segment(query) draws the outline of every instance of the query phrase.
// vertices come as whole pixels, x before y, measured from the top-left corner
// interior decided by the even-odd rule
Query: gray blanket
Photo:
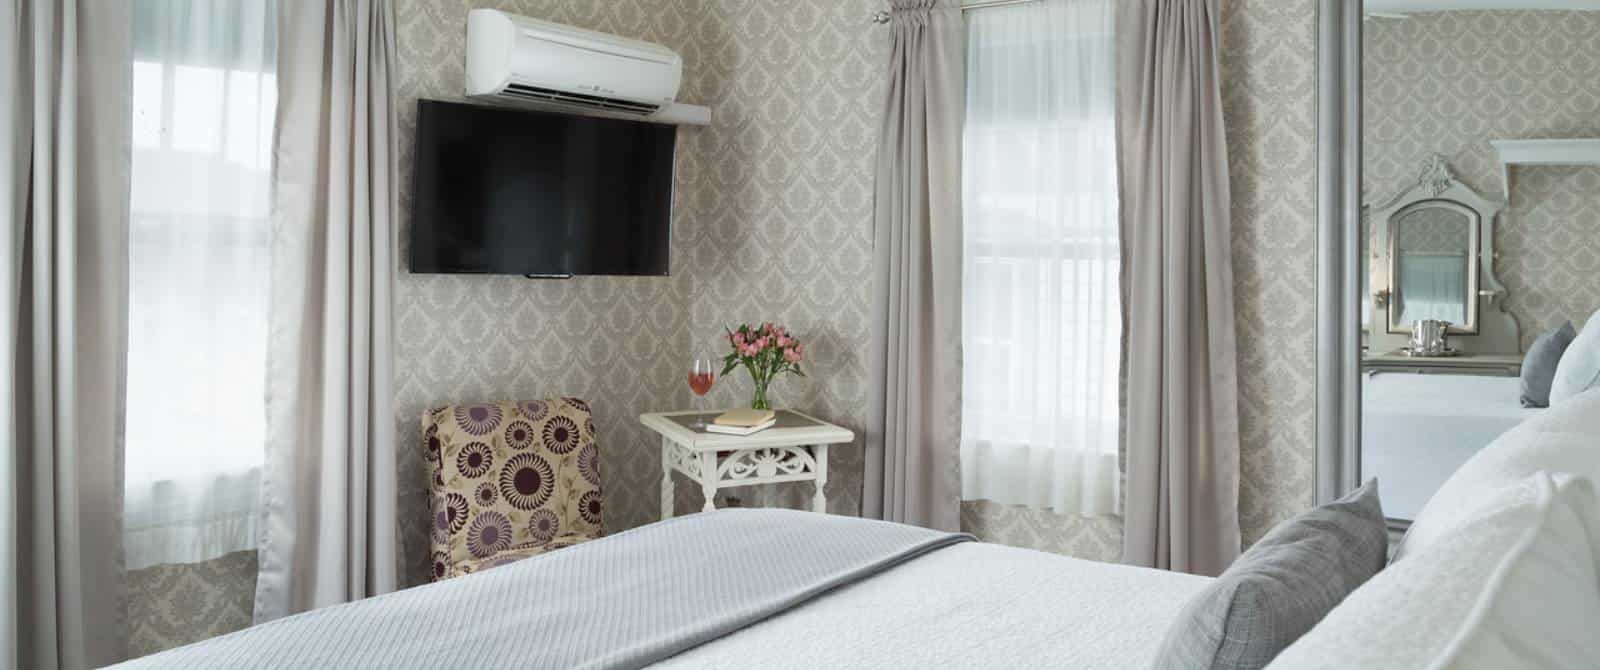
[[[233,668],[634,668],[656,662],[794,607],[827,591],[866,578],[928,552],[972,538],[884,522],[784,510],[725,510],[676,518],[480,573],[292,617],[130,662],[118,667]]]

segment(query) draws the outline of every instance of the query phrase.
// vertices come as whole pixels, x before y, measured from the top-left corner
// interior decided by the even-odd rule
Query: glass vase
[[[764,380],[756,379],[754,382],[754,395],[751,404],[751,409],[762,410],[767,410],[771,408],[767,395],[769,380]]]

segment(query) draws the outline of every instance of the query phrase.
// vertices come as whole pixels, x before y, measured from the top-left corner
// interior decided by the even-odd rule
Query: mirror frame
[[[1367,254],[1378,256],[1383,262],[1375,263],[1370,277],[1375,309],[1378,301],[1383,300],[1384,325],[1382,335],[1374,330],[1367,344],[1372,345],[1384,335],[1410,335],[1411,329],[1399,325],[1395,299],[1399,260],[1395,253],[1401,217],[1424,208],[1441,208],[1455,211],[1468,219],[1471,260],[1468,265],[1466,297],[1466,324],[1452,324],[1448,332],[1455,335],[1485,336],[1480,340],[1468,340],[1475,345],[1503,346],[1508,331],[1514,343],[1519,341],[1515,319],[1503,318],[1505,289],[1494,273],[1493,262],[1496,255],[1493,242],[1496,220],[1506,205],[1485,197],[1455,177],[1443,156],[1433,155],[1424,162],[1416,184],[1385,202],[1367,215],[1363,228],[1384,241],[1382,250],[1366,249]]]
[[[1405,291],[1400,284],[1402,250],[1399,245],[1403,218],[1408,214],[1429,209],[1442,209],[1461,215],[1469,226],[1467,249],[1462,253],[1466,286],[1462,297],[1466,323],[1450,324],[1447,333],[1462,335],[1476,335],[1479,330],[1479,292],[1480,258],[1482,251],[1480,239],[1485,225],[1482,212],[1464,203],[1455,200],[1430,198],[1403,205],[1392,211],[1376,215],[1385,230],[1386,284],[1387,295],[1384,305],[1388,334],[1408,334],[1412,332],[1410,325],[1399,323],[1400,311],[1397,307],[1403,300]]]
[[[1361,212],[1362,154],[1361,59],[1363,3],[1359,0],[1318,0],[1316,256],[1316,417],[1315,504],[1333,501],[1359,484],[1360,462],[1361,255],[1363,230]]]
[[[1360,485],[1361,461],[1361,257],[1366,234],[1362,219],[1362,88],[1363,0],[1318,0],[1317,49],[1316,302],[1316,378],[1315,505],[1333,501]],[[1505,310],[1503,299],[1490,303],[1499,309],[1479,309],[1480,340],[1493,339],[1482,334],[1493,325],[1482,319],[1504,317],[1506,325],[1498,336],[1519,344],[1518,326]],[[1492,236],[1482,239],[1480,261],[1491,268],[1495,253]],[[1409,520],[1388,519],[1392,540],[1409,527]],[[1497,291],[1504,291],[1491,270],[1482,283]]]

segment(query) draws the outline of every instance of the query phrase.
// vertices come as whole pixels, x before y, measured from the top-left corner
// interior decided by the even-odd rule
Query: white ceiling
[[[1365,0],[1364,9],[1368,12],[1397,13],[1460,10],[1520,9],[1591,10],[1600,10],[1600,0]]]

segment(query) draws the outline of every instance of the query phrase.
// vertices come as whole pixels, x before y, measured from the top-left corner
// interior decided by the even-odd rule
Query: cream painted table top
[[[813,482],[816,488],[812,504],[813,510],[820,513],[826,510],[827,457],[829,445],[853,443],[856,437],[852,431],[793,410],[779,410],[790,412],[815,424],[801,427],[773,427],[746,437],[693,431],[672,418],[696,415],[693,411],[649,413],[640,416],[640,423],[662,436],[662,460],[661,507],[663,520],[673,516],[674,486],[672,472],[679,472],[699,484],[705,499],[702,511],[713,511],[715,492],[720,488],[803,481]],[[721,411],[704,412],[708,421]]]
[[[1504,354],[1464,353],[1458,356],[1442,357],[1409,356],[1398,350],[1380,354],[1366,353],[1362,358],[1363,371],[1427,373],[1446,373],[1497,376],[1519,376],[1524,354]]]

